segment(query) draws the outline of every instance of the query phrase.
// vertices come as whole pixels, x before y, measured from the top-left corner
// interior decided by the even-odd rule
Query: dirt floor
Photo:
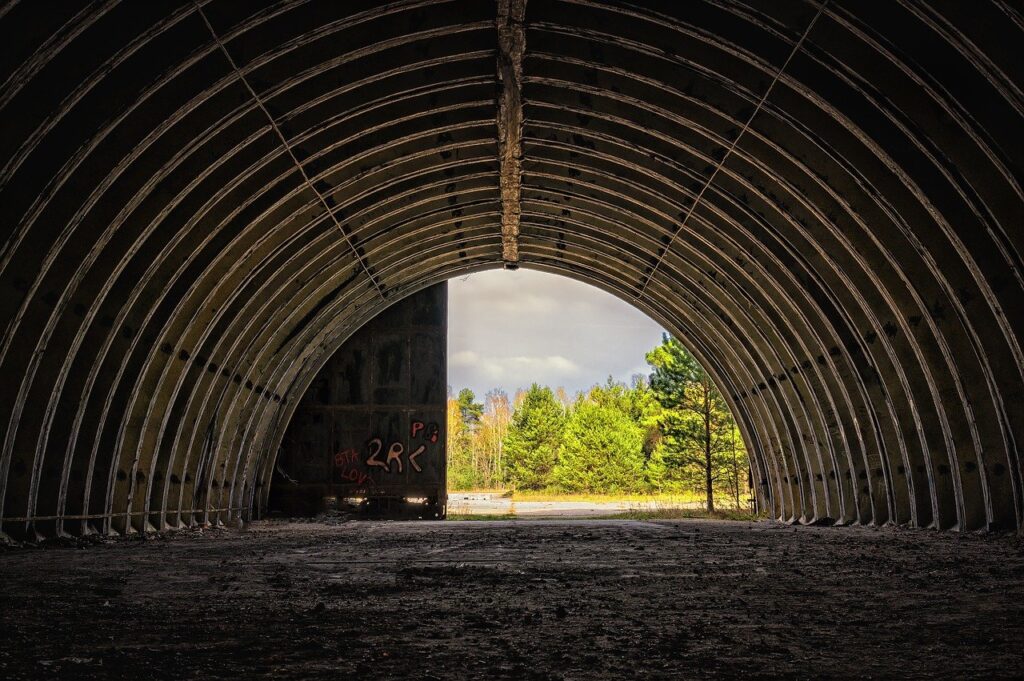
[[[888,529],[789,527],[777,524],[698,521],[517,520],[500,522],[352,522],[328,526],[282,522],[255,524],[245,531],[185,532],[166,538],[115,541],[91,546],[10,550],[0,553],[0,678],[221,679],[425,679],[822,678],[968,678],[1019,677],[1024,671],[1024,550],[1019,539]]]

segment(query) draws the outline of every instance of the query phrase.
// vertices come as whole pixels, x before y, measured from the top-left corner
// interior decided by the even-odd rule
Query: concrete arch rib
[[[520,264],[584,280],[629,301],[687,340],[721,385],[742,424],[762,498],[774,517],[802,522],[887,523],[966,530],[1020,528],[1024,519],[1023,421],[1013,410],[1024,398],[1021,148],[1011,143],[1024,120],[1024,73],[986,40],[1020,41],[1021,26],[995,1],[969,14],[957,6],[875,5],[842,1],[789,3],[531,0],[525,11],[521,82],[522,158],[514,193],[500,189],[497,8],[488,3],[415,1],[249,5],[213,0],[165,5],[113,3],[49,14],[27,7],[0,15],[0,32],[19,35],[9,72],[1,74],[0,203],[5,231],[0,259],[0,365],[9,398],[0,402],[0,513],[3,531],[23,535],[159,529],[252,516],[261,510],[274,451],[298,395],[332,350],[384,306],[433,281],[502,263],[502,222],[513,216]]]

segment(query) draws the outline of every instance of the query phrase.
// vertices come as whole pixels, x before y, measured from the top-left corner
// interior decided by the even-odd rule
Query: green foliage
[[[666,335],[660,345],[647,354],[647,361],[654,369],[650,379],[651,390],[662,409],[657,425],[663,436],[662,448],[652,466],[667,489],[696,486],[698,480],[703,482],[708,512],[714,512],[714,494],[716,487],[727,486],[739,506],[740,467],[737,452],[736,426],[726,401],[704,369],[680,342]]]
[[[472,489],[478,487],[480,483],[478,475],[471,463],[472,451],[472,445],[471,434],[462,416],[458,401],[454,399],[449,399],[447,405],[447,432],[448,486],[455,489]]]
[[[476,397],[473,391],[467,388],[463,388],[458,394],[457,401],[463,422],[471,428],[479,423],[483,414],[484,405],[475,402]]]
[[[515,489],[540,489],[547,486],[556,464],[564,427],[565,415],[563,408],[556,399],[551,389],[533,384],[525,394],[521,404],[515,409],[505,442],[505,481]]]
[[[491,488],[502,485],[521,490],[547,490],[571,493],[703,493],[712,511],[716,494],[729,496],[739,509],[747,488],[746,454],[728,405],[700,364],[679,342],[667,336],[645,356],[653,369],[649,382],[638,375],[630,387],[611,379],[570,400],[563,389],[534,386],[516,394],[514,412],[507,395],[499,391],[488,392],[485,405],[478,404],[473,391],[464,389],[448,402],[449,487],[460,489]]]
[[[554,487],[564,492],[632,492],[643,488],[644,446],[644,431],[623,407],[628,405],[625,400],[612,399],[605,402],[584,401],[577,404],[566,422],[558,457],[551,479]]]

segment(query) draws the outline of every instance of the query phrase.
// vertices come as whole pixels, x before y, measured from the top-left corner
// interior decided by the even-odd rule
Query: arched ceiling
[[[0,157],[2,370],[0,494],[4,531],[17,534],[137,530],[258,515],[283,427],[312,376],[346,337],[385,306],[424,286],[464,272],[496,267],[532,267],[587,281],[637,305],[684,340],[716,377],[742,423],[761,497],[774,517],[805,522],[890,523],[968,530],[1020,527],[1024,510],[1020,445],[1024,438],[1024,274],[1022,270],[1024,75],[1019,49],[1024,33],[1021,6],[1004,2],[670,0],[629,3],[582,0],[419,1],[153,2],[43,3],[11,0],[0,9],[3,44]]]

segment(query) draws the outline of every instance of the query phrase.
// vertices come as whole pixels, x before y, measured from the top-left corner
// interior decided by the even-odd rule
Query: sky
[[[480,401],[491,388],[502,388],[511,398],[518,388],[527,388],[533,382],[566,389],[570,395],[605,381],[609,375],[628,384],[634,374],[651,372],[644,359],[645,354],[659,343],[664,329],[637,309],[600,289],[556,275],[521,268],[515,271],[492,270],[449,280],[448,383],[456,393],[465,386],[473,390]]]

